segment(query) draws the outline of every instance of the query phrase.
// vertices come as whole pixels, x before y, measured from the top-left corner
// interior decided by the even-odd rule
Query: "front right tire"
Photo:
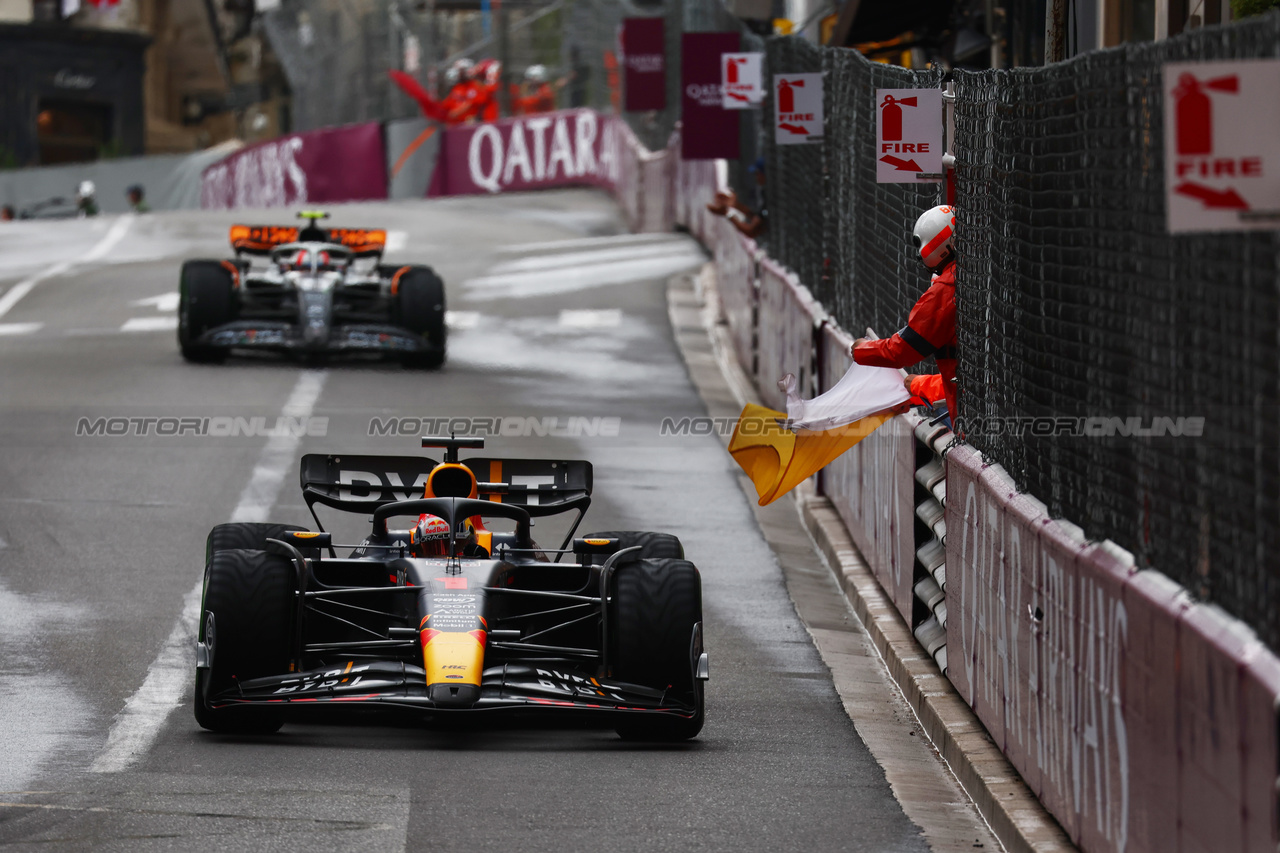
[[[195,720],[204,728],[218,733],[261,734],[277,731],[284,721],[278,711],[257,707],[213,706],[208,699],[238,684],[254,678],[285,673],[289,667],[297,589],[295,568],[289,560],[258,550],[235,549],[214,551],[206,567],[198,639],[208,647],[209,667],[196,669],[194,707]]]
[[[182,355],[186,360],[197,363],[223,361],[229,352],[229,348],[195,343],[204,332],[233,321],[237,317],[233,274],[218,260],[192,260],[184,263],[180,272],[178,341]]]

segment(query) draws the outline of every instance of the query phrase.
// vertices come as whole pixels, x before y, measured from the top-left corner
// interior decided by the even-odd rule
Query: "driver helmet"
[[[922,261],[929,270],[936,270],[955,258],[953,244],[955,224],[955,208],[949,205],[938,205],[924,212],[918,219],[914,227],[912,241]]]
[[[447,522],[437,516],[425,513],[420,515],[417,523],[410,532],[410,555],[417,557],[448,557],[449,526]],[[455,540],[455,555],[460,556],[472,553],[478,537],[473,523],[467,519],[460,522]]]
[[[524,74],[525,80],[531,83],[541,83],[547,81],[547,70],[545,66],[540,64],[535,64],[527,68]]]
[[[309,251],[305,249],[300,249],[293,258],[292,265],[295,269],[307,269],[309,262]],[[331,267],[331,257],[328,251],[321,250],[316,253],[316,259],[317,269],[326,270]]]
[[[449,533],[449,527],[446,521],[434,515],[424,513],[419,516],[417,523],[410,532],[410,555],[417,557],[440,557],[447,556]]]

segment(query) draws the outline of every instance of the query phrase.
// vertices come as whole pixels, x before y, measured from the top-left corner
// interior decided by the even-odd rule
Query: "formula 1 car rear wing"
[[[383,504],[422,497],[432,472],[439,466],[460,464],[451,462],[441,463],[426,457],[320,454],[307,454],[301,458],[300,479],[304,499],[310,509],[317,503],[348,512],[371,512]],[[585,511],[590,502],[593,474],[592,463],[581,460],[518,459],[474,457],[460,461],[475,476],[478,497],[495,502],[520,506],[536,517],[548,516],[572,510]]]
[[[254,226],[237,224],[231,227],[229,237],[232,248],[238,253],[265,254],[278,246],[303,240],[317,240],[341,245],[349,249],[357,256],[379,256],[385,249],[387,235],[384,229],[364,229],[342,228],[320,229],[312,225],[304,229],[293,226]]]

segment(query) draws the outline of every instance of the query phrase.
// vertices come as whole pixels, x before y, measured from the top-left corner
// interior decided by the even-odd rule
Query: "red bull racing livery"
[[[445,448],[443,462],[420,457],[308,455],[300,460],[303,497],[320,527],[315,505],[372,515],[372,529],[357,545],[336,545],[331,533],[282,524],[236,523],[216,526],[208,537],[196,667],[194,709],[199,725],[218,732],[273,732],[286,722],[305,721],[317,708],[357,708],[426,715],[570,712],[586,722],[609,724],[625,739],[678,740],[694,737],[702,728],[708,659],[703,647],[700,576],[674,535],[649,532],[608,532],[573,538],[591,500],[592,468],[586,461],[458,457],[460,448],[482,448],[483,438],[423,438],[423,446]],[[559,549],[541,548],[531,537],[532,518],[576,512]]]

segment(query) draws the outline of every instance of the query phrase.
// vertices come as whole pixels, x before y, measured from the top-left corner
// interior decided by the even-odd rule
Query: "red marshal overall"
[[[949,413],[954,423],[958,413],[955,382],[956,368],[955,265],[953,261],[939,273],[934,275],[930,286],[911,309],[906,326],[889,338],[863,342],[853,349],[854,361],[862,365],[904,368],[913,365],[932,355],[936,360],[941,376]]]

